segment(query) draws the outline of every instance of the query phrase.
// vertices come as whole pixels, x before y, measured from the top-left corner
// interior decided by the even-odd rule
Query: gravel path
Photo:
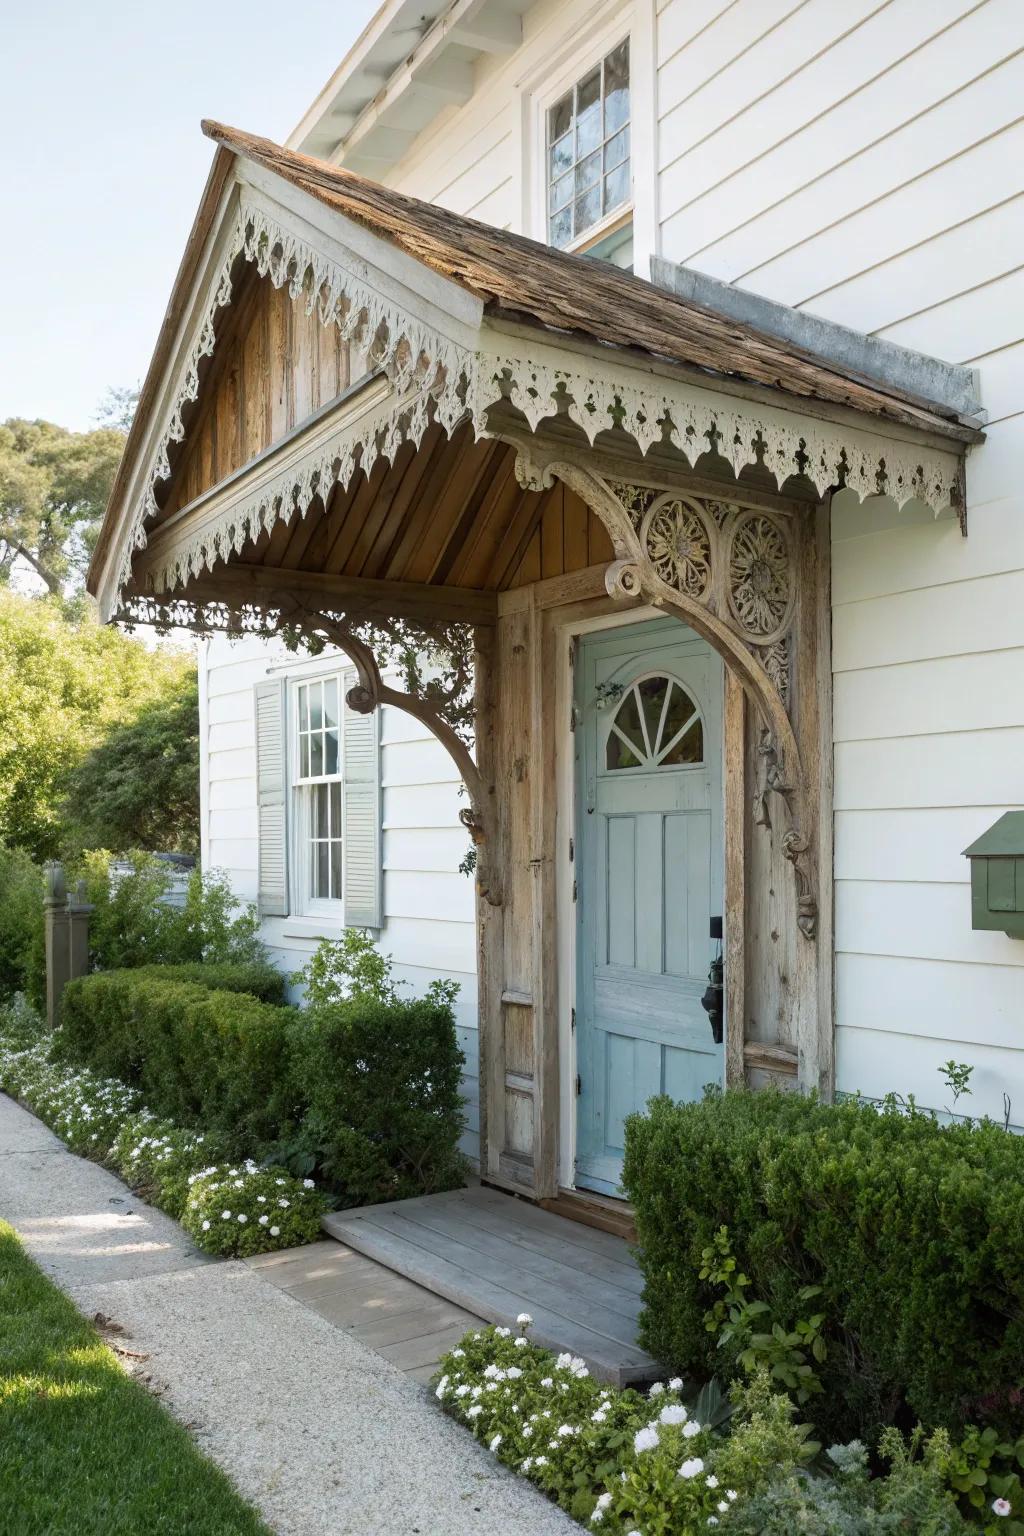
[[[126,1330],[125,1346],[149,1356],[142,1368],[168,1408],[191,1428],[203,1450],[221,1465],[281,1536],[536,1536],[569,1536],[580,1529],[523,1480],[512,1476],[437,1408],[430,1396],[375,1353],[261,1278],[257,1270],[238,1262],[210,1260],[195,1250],[177,1223],[134,1198],[114,1175],[71,1154],[34,1116],[0,1094],[0,1214],[16,1228],[30,1253],[89,1317],[99,1311]]]

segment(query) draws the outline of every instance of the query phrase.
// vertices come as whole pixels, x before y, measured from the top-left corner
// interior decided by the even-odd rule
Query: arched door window
[[[633,684],[622,697],[612,722],[606,748],[606,766],[608,770],[692,766],[704,762],[703,726],[697,705],[685,688],[674,679],[661,675],[647,678]]]

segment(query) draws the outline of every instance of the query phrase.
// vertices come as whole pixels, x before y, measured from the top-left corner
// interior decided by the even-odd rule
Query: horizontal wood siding
[[[1024,451],[1024,12],[1012,0],[854,1],[840,7],[827,0],[668,0],[659,6],[659,193],[662,254],[769,297],[979,370],[989,440],[968,461],[969,537],[965,543],[954,522],[839,496],[833,508],[833,605],[837,1038],[839,1087],[879,1095],[894,1089],[942,1109],[948,1098],[935,1069],[951,1056],[975,1066],[967,1113],[1002,1116],[1007,1091],[1015,1123],[1024,1125],[1024,1036],[1019,1028],[1024,946],[998,933],[972,932],[968,866],[961,851],[1003,811],[1024,801],[1024,501],[1019,478]]]
[[[385,709],[382,724],[384,915],[381,946],[394,957],[395,975],[419,993],[435,978],[453,978],[460,986],[456,1010],[459,1044],[466,1058],[464,1074],[467,1126],[462,1149],[476,1161],[478,1154],[479,1108],[473,885],[457,870],[468,844],[457,814],[464,802],[448,755],[421,725],[399,711]],[[206,704],[201,751],[205,760],[202,817],[204,867],[223,869],[237,895],[246,902],[256,899],[257,825],[253,686],[267,676],[267,667],[289,659],[283,646],[253,639],[234,642],[215,637],[201,651]],[[290,974],[307,962],[326,926],[305,918],[266,918],[261,933],[278,968]]]

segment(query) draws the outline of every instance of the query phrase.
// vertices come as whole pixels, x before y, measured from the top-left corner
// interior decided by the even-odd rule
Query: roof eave
[[[193,285],[236,158],[235,152],[222,145],[217,145],[206,183],[175,278],[150,362],[139,396],[131,426],[86,575],[86,588],[91,595],[98,596],[109,557],[114,529],[149,426],[150,417],[158,396],[166,367],[178,337],[184,314],[185,300]]]

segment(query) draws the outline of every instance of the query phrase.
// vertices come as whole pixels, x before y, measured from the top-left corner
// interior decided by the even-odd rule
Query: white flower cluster
[[[291,1246],[315,1238],[323,1203],[311,1179],[297,1180],[277,1169],[263,1168],[250,1158],[233,1165],[215,1164],[199,1169],[188,1177],[188,1196],[182,1223],[201,1245],[214,1252],[245,1255],[275,1247]],[[251,1235],[240,1230],[251,1226]]]
[[[716,1439],[681,1400],[682,1378],[655,1383],[647,1398],[631,1390],[616,1392],[593,1381],[585,1361],[567,1351],[554,1358],[503,1325],[467,1335],[446,1358],[434,1392],[439,1402],[508,1465],[539,1483],[545,1491],[576,1513],[581,1487],[593,1489],[589,1526],[628,1531],[631,1523],[657,1517],[657,1529],[692,1530],[706,1523],[716,1524],[738,1494],[732,1489],[722,1492],[712,1470]],[[516,1325],[527,1330],[531,1320],[524,1313]]]
[[[185,1130],[161,1120],[140,1104],[140,1094],[117,1080],[103,1078],[87,1070],[75,1071],[50,1061],[48,1040],[24,1048],[0,1037],[0,1087],[27,1103],[74,1151],[112,1162],[129,1182],[177,1216],[198,1245],[212,1252],[249,1254],[316,1240],[324,1201],[310,1178],[298,1180],[278,1169],[267,1170],[248,1158],[235,1167],[215,1163],[197,1167],[209,1155],[202,1133]]]
[[[88,1070],[75,1071],[50,1061],[46,1044],[41,1042],[23,1049],[14,1048],[0,1039],[0,1086],[25,1102],[75,1151],[101,1159],[107,1154],[124,1122],[139,1109],[139,1093],[115,1079],[104,1078]]]

